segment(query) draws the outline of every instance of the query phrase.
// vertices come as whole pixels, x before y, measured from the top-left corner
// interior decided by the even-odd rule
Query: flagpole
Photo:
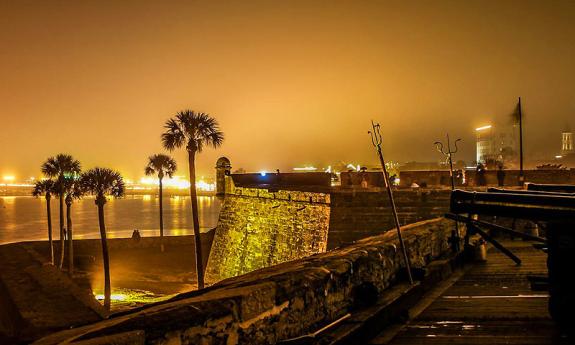
[[[522,119],[521,102],[521,98],[519,97],[518,105],[519,123],[519,138],[520,144],[519,142],[520,150],[520,164],[519,181],[519,185],[523,187],[524,181],[523,160],[523,148],[522,127]]]

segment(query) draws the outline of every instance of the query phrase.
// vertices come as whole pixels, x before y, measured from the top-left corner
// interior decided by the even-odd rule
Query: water
[[[0,196],[0,244],[23,241],[47,240],[46,202],[45,198],[36,198],[29,196]],[[115,200],[110,198],[105,206],[105,217],[108,238],[130,237],[134,229],[139,229],[142,236],[159,236],[159,197],[152,195],[135,195]],[[182,196],[163,197],[164,219],[164,234],[168,236],[173,235],[188,235],[193,233],[193,227],[190,198]],[[72,211],[72,218],[74,235],[74,239],[99,238],[99,232],[97,208],[92,197],[73,202]],[[200,231],[204,232],[212,228],[216,227],[221,206],[221,200],[213,196],[199,196]],[[59,239],[59,199],[53,198],[51,202],[52,212],[52,225],[54,239]]]

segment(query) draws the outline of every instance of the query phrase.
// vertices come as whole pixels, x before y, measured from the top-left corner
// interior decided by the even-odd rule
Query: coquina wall
[[[220,215],[206,270],[206,282],[212,283],[265,267],[326,251],[330,214],[330,195],[325,193],[288,190],[269,191],[269,189],[234,187],[226,195]]]
[[[377,235],[384,231],[395,227],[393,216],[387,192],[382,188],[375,187],[371,188],[343,188],[333,189],[330,195],[330,213],[328,242],[327,246],[328,250],[335,248],[343,244],[359,240],[366,237]],[[400,224],[405,225],[427,219],[443,216],[449,209],[450,190],[419,189],[401,189],[393,191]]]
[[[254,344],[270,344],[314,331],[332,322],[349,312],[354,312],[362,302],[357,290],[369,285],[379,297],[397,281],[397,275],[402,263],[395,232],[391,231],[382,235],[367,238],[339,249],[274,266],[222,281],[206,289],[180,295],[173,300],[87,326],[60,332],[39,340],[36,344],[52,344],[85,340],[87,344],[129,343],[134,344]],[[450,220],[436,219],[409,225],[403,229],[404,238],[412,266],[422,268],[435,259],[440,258],[450,251],[449,238],[454,225]]]
[[[250,272],[254,270],[333,249],[345,244],[382,233],[395,227],[387,194],[383,188],[330,188],[308,187],[298,190],[246,187],[231,186],[224,201],[214,239],[206,271],[206,281],[211,284],[221,280]],[[442,216],[448,209],[450,192],[424,189],[414,190],[395,190],[395,198],[401,225]]]

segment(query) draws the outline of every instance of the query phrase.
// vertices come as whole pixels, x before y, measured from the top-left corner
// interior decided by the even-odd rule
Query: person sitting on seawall
[[[131,238],[136,241],[140,241],[141,237],[141,235],[138,229],[135,229],[132,234],[132,237]]]

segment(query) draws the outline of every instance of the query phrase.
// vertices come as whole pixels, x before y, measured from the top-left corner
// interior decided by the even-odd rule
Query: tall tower
[[[568,129],[564,131],[563,130],[562,137],[562,151],[561,149],[563,155],[573,153],[574,150],[573,145],[573,133]]]

